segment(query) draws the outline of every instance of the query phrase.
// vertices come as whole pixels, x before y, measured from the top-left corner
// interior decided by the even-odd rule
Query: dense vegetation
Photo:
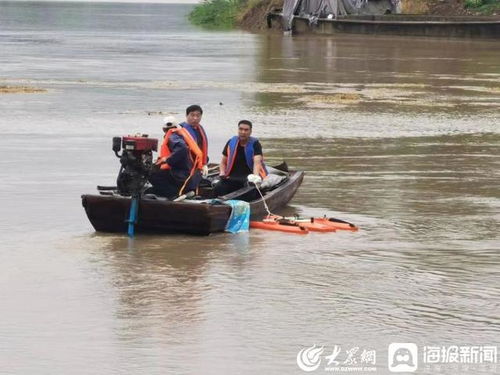
[[[499,12],[500,14],[500,1],[498,0],[465,0],[465,7],[471,10],[476,11],[480,13],[487,14],[494,14],[495,12]]]
[[[194,24],[207,27],[224,29],[225,28],[231,28],[235,26],[237,17],[243,5],[243,0],[205,0],[204,2],[196,6],[189,16],[190,21]]]
[[[223,29],[238,26],[249,29],[262,29],[266,27],[266,16],[268,12],[275,8],[281,8],[283,5],[283,0],[204,0],[204,2],[196,6],[189,16],[190,21],[194,24],[211,28]]]

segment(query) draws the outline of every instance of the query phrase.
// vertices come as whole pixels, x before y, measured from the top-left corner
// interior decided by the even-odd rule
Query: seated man
[[[197,144],[185,129],[176,125],[175,119],[167,116],[164,120],[165,124],[164,129],[165,135],[161,145],[159,157],[149,179],[150,182],[153,186],[145,193],[160,195],[170,199],[197,188],[193,176],[203,168],[203,154]]]
[[[220,175],[221,179],[214,188],[215,196],[220,196],[228,194],[245,186],[247,180],[257,184],[267,175],[267,170],[263,161],[262,147],[258,139],[251,137],[252,129],[252,123],[247,120],[241,120],[238,124],[238,135],[231,138],[226,144],[223,150],[223,156],[220,165]]]

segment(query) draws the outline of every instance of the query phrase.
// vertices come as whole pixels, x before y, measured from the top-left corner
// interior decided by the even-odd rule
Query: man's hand
[[[206,179],[208,176],[208,166],[206,165],[205,164],[202,168],[202,177]]]
[[[260,186],[261,182],[262,184],[262,179],[261,177],[254,174],[251,174],[247,176],[247,179],[249,183],[252,183],[257,186]]]

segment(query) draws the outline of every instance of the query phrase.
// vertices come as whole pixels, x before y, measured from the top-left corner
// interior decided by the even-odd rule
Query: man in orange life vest
[[[202,161],[203,165],[202,172],[203,177],[206,178],[208,173],[208,169],[207,165],[208,161],[208,139],[205,131],[203,127],[200,122],[203,114],[202,108],[198,105],[192,105],[186,108],[186,121],[180,124],[181,127],[187,130],[202,152]],[[199,174],[198,179],[196,186],[198,185],[201,178]]]
[[[251,137],[252,131],[252,123],[247,120],[241,120],[238,124],[238,136],[234,136],[227,142],[223,150],[223,156],[220,165],[220,174],[221,180],[215,185],[214,190],[215,196],[220,196],[225,195],[242,187],[249,181],[258,184],[268,175],[263,159],[262,146],[257,138]]]
[[[150,181],[153,186],[145,192],[163,196],[171,199],[177,196],[196,189],[201,179],[202,174],[206,174],[207,169],[206,164],[208,160],[207,151],[207,138],[205,133],[199,122],[200,122],[202,111],[201,106],[193,105],[186,109],[186,121],[179,126],[175,126],[173,122],[166,118],[165,135],[160,150],[160,154],[156,163],[157,169],[150,175]]]

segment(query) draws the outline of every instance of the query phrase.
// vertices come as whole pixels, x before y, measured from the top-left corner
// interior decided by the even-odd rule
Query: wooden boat
[[[138,218],[135,227],[135,232],[150,233],[184,233],[202,235],[224,231],[226,224],[231,213],[231,206],[221,203],[213,204],[196,199],[177,202],[161,199],[149,199],[144,197],[139,201]],[[128,220],[131,202],[131,198],[115,194],[108,195],[98,194],[87,194],[82,196],[82,204],[85,209],[87,216],[95,230],[101,232],[127,232]],[[288,177],[282,182],[271,190],[263,192],[264,198],[271,212],[275,212],[284,206],[292,199],[303,180],[304,172],[300,171],[288,171],[285,162],[284,164],[275,168],[289,172]],[[262,198],[254,199],[256,195],[255,188],[245,187],[232,193],[217,199],[222,200],[237,199],[249,201],[251,212],[251,220],[260,220],[267,214]],[[210,189],[201,189],[201,199],[210,197]]]
[[[333,35],[339,33],[350,33],[378,35],[422,36],[429,37],[462,38],[491,38],[496,39],[500,38],[500,18],[491,16],[487,17],[470,16],[452,17],[394,14],[386,15],[353,15],[341,16],[332,19],[318,18],[312,25],[308,17],[294,16],[292,22],[292,32],[298,34],[309,33]],[[280,9],[268,13],[267,22],[269,27],[283,29],[283,15]]]

